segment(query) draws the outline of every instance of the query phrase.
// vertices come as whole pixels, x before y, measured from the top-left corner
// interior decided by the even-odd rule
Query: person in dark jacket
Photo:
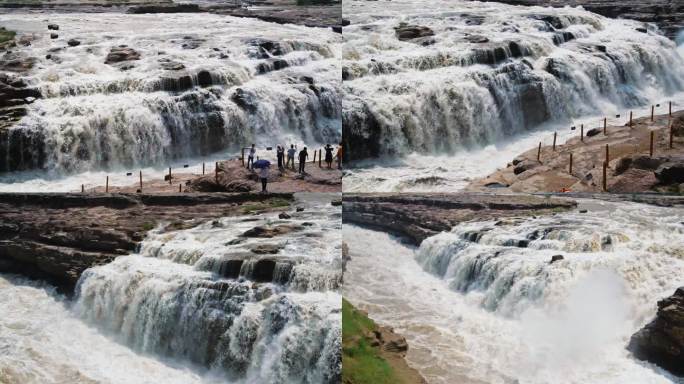
[[[308,160],[308,154],[307,149],[305,146],[299,153],[299,173],[301,174],[305,174],[305,165],[307,158]]]
[[[333,148],[330,144],[326,144],[325,148],[324,146],[325,152],[325,161],[327,164],[327,168],[330,169],[332,168],[333,156]]]
[[[284,167],[284,159],[285,151],[283,146],[282,148],[279,144],[277,147],[277,155],[278,169],[282,171]]]

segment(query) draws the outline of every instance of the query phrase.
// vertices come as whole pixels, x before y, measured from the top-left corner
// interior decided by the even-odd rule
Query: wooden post
[[[540,156],[542,143],[540,142],[539,144],[537,157],[537,161],[540,162]]]
[[[109,176],[107,174],[106,178],[105,193],[108,193],[109,180]]]
[[[202,166],[202,175],[205,175],[205,164],[203,161]],[[243,158],[243,162],[244,164],[244,160]]]
[[[603,176],[602,185],[604,193],[606,190],[607,192],[607,162],[604,162],[603,165]]]
[[[139,178],[140,190],[142,193],[143,185],[142,172],[140,169],[139,174]]]
[[[630,112],[629,125],[630,129],[633,125],[633,113],[631,110]]]
[[[177,192],[181,193],[182,191],[182,184],[183,183],[179,184],[179,191]]]
[[[171,167],[169,167],[168,178],[169,178],[169,182],[170,186],[172,184],[172,180]]]
[[[607,118],[604,117],[603,124],[603,131],[605,137],[607,134]]]
[[[318,155],[319,169],[322,165],[322,149],[319,149],[319,157]]]
[[[85,192],[84,185],[83,183],[81,186],[81,192],[84,193]]]
[[[606,144],[605,149],[605,160],[607,164],[610,160],[609,155],[609,146],[610,145]]]
[[[572,174],[573,168],[573,155],[574,154],[570,153],[569,164],[569,174],[573,175]]]
[[[217,184],[219,183],[218,179],[219,179],[218,175],[219,171],[218,162],[215,162],[215,183]]]
[[[557,150],[556,149],[556,144],[557,132],[554,132],[553,143],[553,151]]]
[[[672,103],[670,100],[669,105],[669,116],[672,117]]]
[[[674,133],[672,121],[670,121],[669,126],[669,148],[672,149],[673,147],[673,141]]]
[[[583,142],[584,134],[584,127],[582,123],[581,125],[581,142]]]
[[[241,156],[242,166],[245,166],[245,162],[244,149],[246,148],[242,148],[241,151]]]
[[[655,121],[654,120],[654,116],[655,106],[652,105],[651,110],[651,122]]]
[[[654,149],[654,131],[651,131],[650,134],[650,151],[649,149],[650,157],[654,156],[653,155]]]

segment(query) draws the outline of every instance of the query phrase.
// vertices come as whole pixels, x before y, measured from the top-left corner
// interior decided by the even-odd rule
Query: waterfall
[[[344,30],[345,42],[343,57],[343,110],[344,138],[354,159],[411,153],[453,153],[463,149],[480,147],[545,124],[636,107],[658,98],[684,91],[684,58],[677,53],[674,42],[635,21],[608,19],[577,8],[560,8],[521,7],[492,3],[433,1],[427,9],[419,2],[408,0],[386,2],[348,1],[343,6],[352,23]],[[399,29],[407,27],[428,27],[432,36],[401,40],[397,38]]]
[[[141,245],[139,253],[119,258],[109,264],[88,269],[79,280],[74,310],[81,318],[103,330],[134,350],[190,363],[233,382],[306,383],[337,383],[341,378],[341,297],[338,292],[341,282],[341,259],[340,208],[327,205],[292,214],[292,219],[280,220],[274,213],[248,217],[230,217],[206,223],[194,228],[169,232],[162,228],[153,231]],[[253,236],[249,229],[258,228],[286,228],[291,232],[274,237]]]
[[[635,204],[626,204],[610,213],[610,220],[597,214],[563,213],[547,217],[479,222],[460,225],[450,232],[437,235],[425,240],[417,251],[416,259],[424,270],[446,281],[451,289],[466,294],[473,294],[483,308],[508,316],[517,316],[534,306],[558,296],[578,279],[590,271],[607,269],[615,272],[626,280],[630,287],[636,289],[645,284],[647,289],[660,290],[660,286],[666,286],[670,268],[684,268],[684,250],[678,241],[684,234],[680,220],[683,213],[668,214],[661,218],[657,216],[662,209],[651,210]],[[657,277],[656,281],[643,282],[643,272]],[[647,270],[636,275],[635,268]],[[649,239],[656,232],[658,237]],[[661,260],[670,260],[664,265]]]
[[[20,50],[38,61],[23,77],[31,89],[37,89],[42,96],[28,105],[26,115],[9,129],[0,132],[0,172],[40,169],[59,174],[70,174],[102,169],[116,169],[161,164],[174,159],[202,156],[220,151],[236,151],[250,143],[266,146],[287,142],[319,143],[338,142],[341,137],[341,113],[339,83],[339,53],[342,41],[339,35],[327,30],[205,14],[159,15],[87,14],[51,14],[50,21],[61,26],[58,39],[50,39],[43,24],[29,15],[15,13],[0,16],[1,23],[22,33],[35,35],[36,39]],[[131,60],[106,62],[116,49],[135,52]],[[82,42],[77,47],[66,47],[66,41],[73,38]]]
[[[656,367],[636,360],[626,348],[630,336],[654,318],[657,301],[671,294],[681,282],[671,277],[684,274],[683,209],[627,203],[607,203],[580,199],[578,210],[541,217],[523,217],[465,222],[446,232],[424,240],[419,247],[411,247],[389,234],[344,224],[344,238],[354,238],[349,244],[349,260],[346,265],[344,296],[380,324],[389,324],[406,338],[410,348],[405,359],[430,382],[439,384],[516,383],[649,383],[670,384],[682,381]],[[554,255],[562,255],[564,259],[551,262]]]

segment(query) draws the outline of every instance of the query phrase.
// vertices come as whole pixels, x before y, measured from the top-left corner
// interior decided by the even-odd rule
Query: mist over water
[[[25,77],[29,86],[38,89],[43,96],[28,106],[28,114],[0,137],[0,182],[6,183],[35,178],[50,179],[89,172],[136,169],[152,166],[162,168],[179,159],[205,158],[214,153],[237,155],[241,147],[254,142],[260,148],[288,143],[321,144],[338,142],[341,137],[341,102],[339,90],[340,35],[327,29],[269,23],[256,20],[205,14],[175,14],[133,15],[112,13],[100,14],[12,14],[0,15],[0,23],[18,33],[36,36],[29,47],[21,47],[20,52],[36,58],[36,63]],[[106,64],[105,60],[111,48],[125,46],[138,52],[140,59]],[[59,39],[50,39],[46,26],[48,22],[60,25]],[[82,43],[70,48],[65,42],[73,38]],[[39,169],[39,174],[14,172]]]
[[[408,362],[433,383],[677,383],[677,379],[656,367],[633,359],[625,348],[630,336],[654,317],[657,300],[671,294],[679,283],[671,277],[684,273],[683,210],[626,203],[590,203],[582,200],[580,208],[589,208],[589,213],[560,213],[547,218],[503,219],[499,222],[475,222],[458,225],[452,231],[426,239],[419,248],[407,247],[386,234],[344,225],[344,236],[356,239],[349,243],[351,259],[345,279],[344,296],[369,312],[372,318],[395,327],[409,342]],[[564,259],[550,264],[552,255],[563,255]],[[378,272],[370,276],[360,272],[371,268]]]
[[[362,161],[346,177],[345,189],[350,191],[409,190],[456,190],[462,188],[468,180],[504,165],[516,154],[526,149],[531,132],[565,130],[587,119],[587,126],[593,126],[605,116],[623,115],[615,123],[623,124],[625,114],[632,110],[639,116],[640,109],[671,101],[681,104],[684,87],[684,57],[677,51],[675,43],[651,29],[644,33],[639,22],[606,18],[577,8],[551,8],[512,6],[494,3],[438,1],[425,8],[421,2],[405,0],[388,2],[349,1],[344,4],[345,15],[352,23],[345,31],[343,59],[343,118],[346,141],[356,149],[354,159],[377,158],[377,169]],[[398,41],[395,29],[403,25],[429,27],[435,35],[407,41]],[[398,183],[377,181],[385,171]],[[386,157],[406,160],[404,165],[393,164]],[[435,169],[433,157],[445,157],[437,160],[445,171]],[[471,169],[468,164],[481,164],[480,169]]]

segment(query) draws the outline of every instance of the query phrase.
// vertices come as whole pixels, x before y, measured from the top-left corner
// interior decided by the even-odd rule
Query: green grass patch
[[[370,345],[364,336],[376,329],[376,324],[369,318],[357,310],[347,301],[343,298],[342,307],[343,355],[343,382],[347,383],[362,384],[370,383],[379,384],[400,383],[392,367],[379,354],[378,350]]]
[[[3,27],[0,27],[0,44],[10,41],[14,39],[16,35],[16,32],[7,30]]]
[[[246,214],[250,214],[259,212],[275,208],[289,207],[291,203],[289,200],[281,198],[274,198],[262,202],[258,202],[241,205],[241,209],[242,213]]]

